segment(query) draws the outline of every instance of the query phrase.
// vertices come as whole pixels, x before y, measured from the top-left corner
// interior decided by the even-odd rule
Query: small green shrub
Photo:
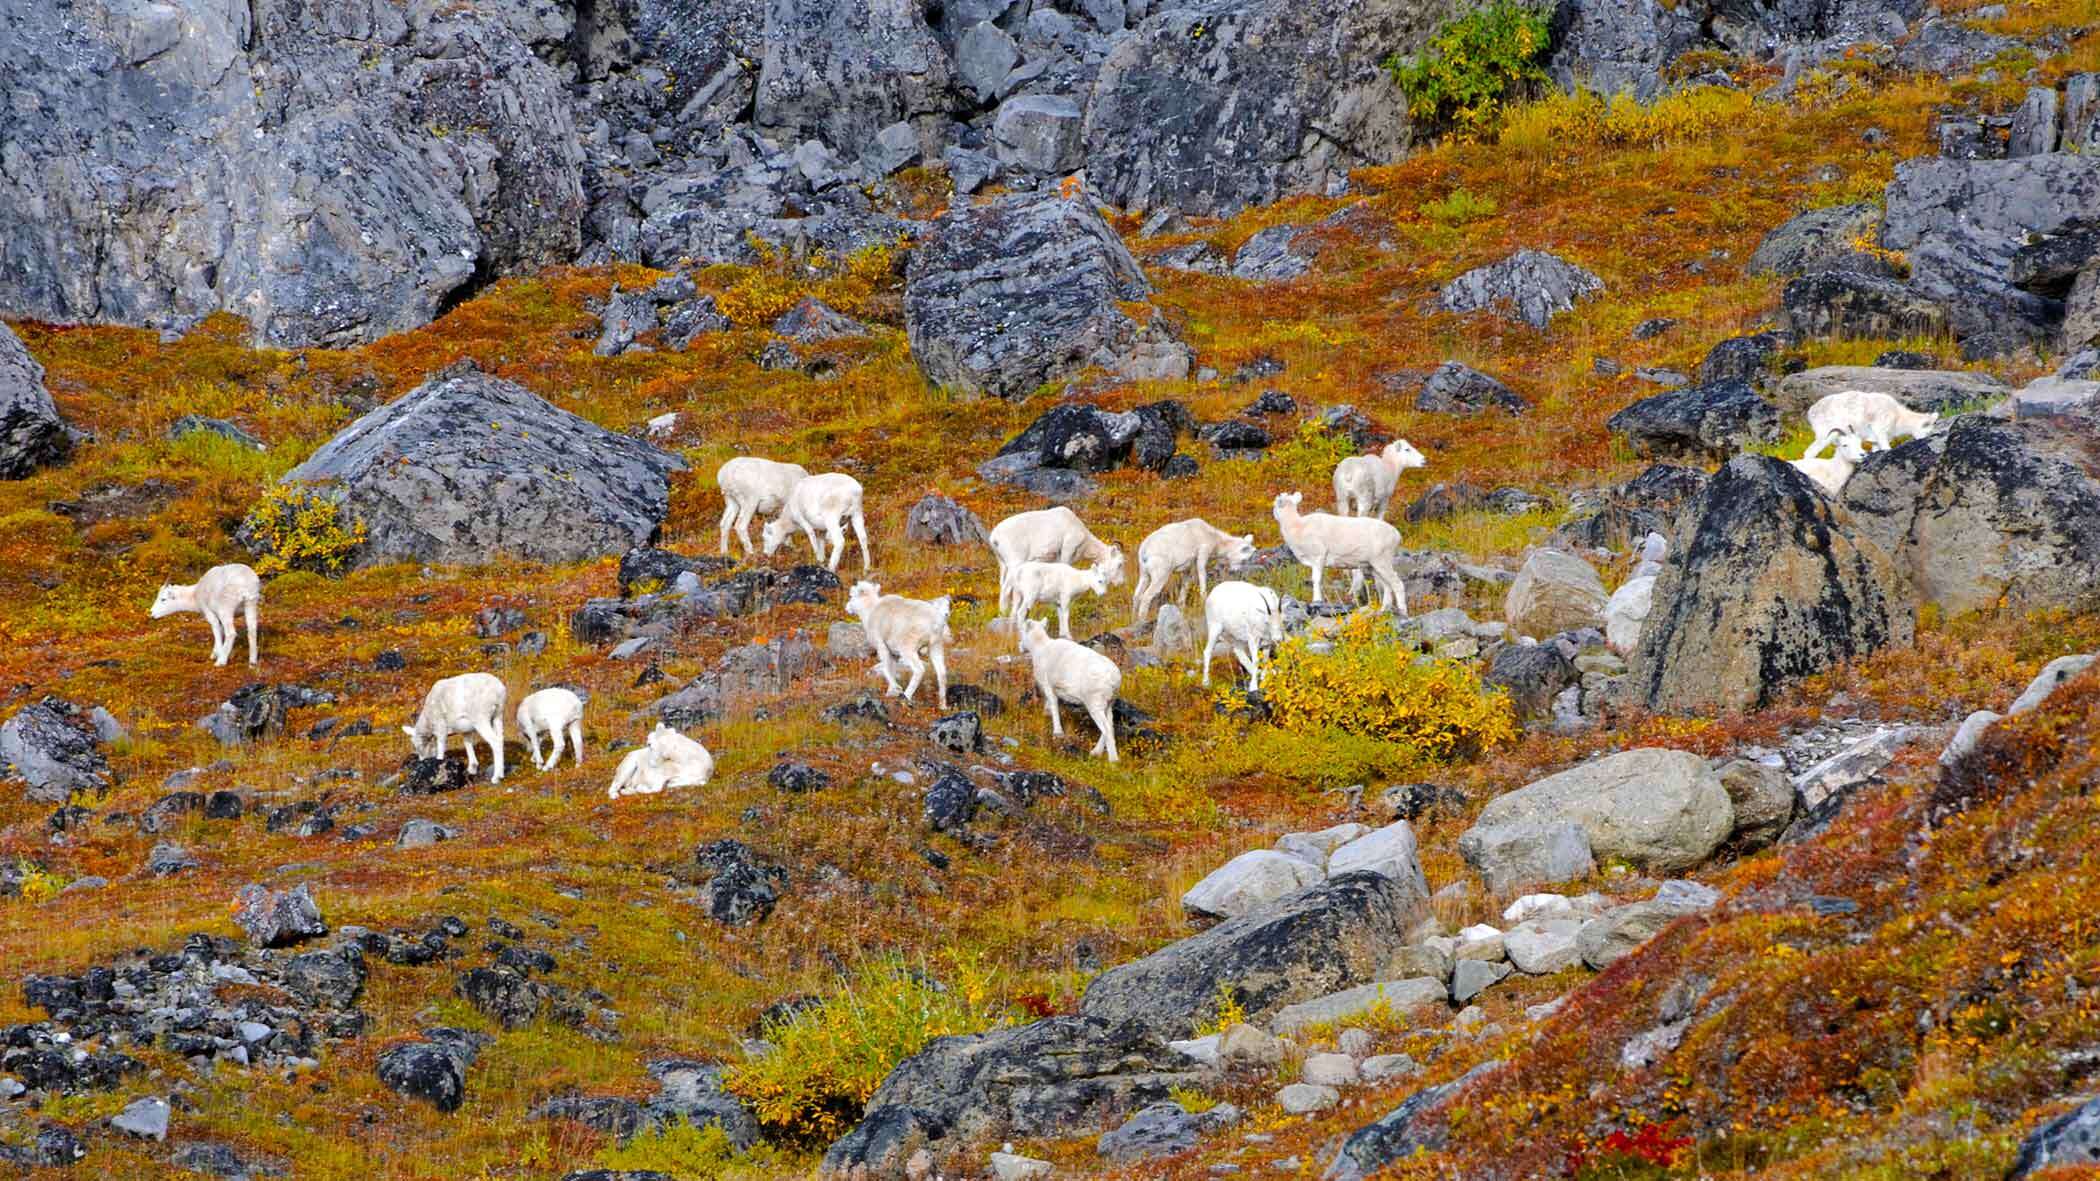
[[[1417,209],[1426,218],[1441,225],[1458,226],[1482,220],[1499,213],[1499,203],[1490,196],[1477,194],[1466,188],[1458,188],[1444,198],[1424,202]]]
[[[1368,736],[1407,747],[1419,758],[1440,763],[1467,757],[1514,739],[1516,731],[1513,709],[1505,692],[1484,688],[1472,667],[1458,662],[1422,659],[1394,633],[1382,615],[1362,614],[1332,635],[1332,652],[1314,653],[1304,636],[1283,643],[1263,681],[1263,695],[1278,726],[1289,731],[1317,732],[1331,729]]]
[[[688,1181],[714,1181],[719,1178],[779,1176],[778,1161],[763,1147],[746,1152],[736,1149],[721,1126],[712,1124],[699,1128],[680,1123],[642,1134],[600,1153],[595,1163],[605,1169],[628,1172],[657,1172]]]
[[[1347,435],[1328,430],[1315,419],[1309,418],[1301,422],[1294,436],[1269,450],[1264,461],[1271,475],[1293,487],[1325,487],[1329,481],[1334,467],[1343,459],[1356,454],[1357,448]]]
[[[1407,98],[1411,117],[1423,124],[1473,140],[1493,132],[1504,104],[1547,81],[1542,61],[1550,45],[1546,13],[1520,0],[1487,0],[1445,23],[1418,54],[1390,59],[1387,64]]]
[[[367,537],[365,524],[346,511],[337,499],[314,487],[293,484],[271,487],[251,511],[240,529],[243,537],[259,555],[255,569],[265,577],[291,570],[304,570],[331,576],[340,574]]]

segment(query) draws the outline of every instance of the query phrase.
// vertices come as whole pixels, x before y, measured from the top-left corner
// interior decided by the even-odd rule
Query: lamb
[[[1228,650],[1240,663],[1249,677],[1249,690],[1259,690],[1261,682],[1259,655],[1262,647],[1280,644],[1283,638],[1281,603],[1276,591],[1241,581],[1225,581],[1209,592],[1204,604],[1208,636],[1204,651],[1203,685],[1209,686],[1213,652],[1220,638],[1226,639]]]
[[[1827,459],[1805,457],[1790,462],[1827,496],[1834,498],[1840,495],[1845,485],[1865,456],[1864,444],[1857,435],[1847,433],[1839,436],[1836,456]]]
[[[1109,657],[1068,639],[1052,639],[1041,621],[1028,621],[1022,626],[1022,649],[1031,659],[1035,683],[1049,713],[1053,737],[1062,737],[1060,699],[1083,706],[1101,734],[1090,754],[1105,754],[1109,763],[1117,762],[1112,705],[1122,679],[1120,668]]]
[[[810,477],[808,471],[799,465],[778,462],[756,457],[737,457],[727,461],[717,471],[717,483],[725,501],[721,525],[720,553],[728,554],[732,523],[748,555],[755,552],[749,530],[750,523],[755,513],[776,514],[782,511],[793,488],[801,481]]]
[[[922,647],[928,651],[936,679],[938,707],[946,711],[945,645],[953,639],[948,625],[950,601],[946,595],[928,602],[882,593],[879,584],[863,581],[853,585],[845,609],[860,620],[870,644],[874,647],[889,693],[910,702],[924,676],[925,666],[918,655]],[[908,684],[900,690],[892,662],[893,656],[902,660],[910,672]]]
[[[1623,656],[1630,656],[1637,647],[1646,621],[1652,610],[1654,589],[1658,575],[1643,575],[1628,580],[1611,595],[1604,612],[1607,647]]]
[[[1871,391],[1845,391],[1826,396],[1811,406],[1807,414],[1808,423],[1816,433],[1813,441],[1803,453],[1803,459],[1817,457],[1844,434],[1852,434],[1880,449],[1888,449],[1898,437],[1924,438],[1930,434],[1939,420],[1939,414],[1911,411],[1890,394]]]
[[[1000,566],[1000,597],[1003,602],[1014,569],[1027,561],[1055,561],[1070,564],[1083,560],[1108,569],[1111,586],[1122,582],[1123,560],[1121,550],[1095,537],[1071,509],[1060,506],[1048,509],[1025,512],[1006,518],[990,531],[986,540]]]
[[[764,554],[771,556],[798,527],[807,537],[819,560],[835,573],[846,548],[843,526],[849,521],[862,553],[864,572],[871,567],[863,510],[863,490],[857,479],[841,473],[827,473],[800,480],[789,493],[784,512],[766,525],[762,532]],[[829,558],[816,532],[821,527],[830,546]]]
[[[543,772],[556,768],[563,752],[565,732],[569,738],[575,766],[580,767],[583,759],[583,733],[581,723],[584,702],[577,693],[565,688],[555,687],[537,691],[527,696],[517,708],[516,718],[520,732],[527,739],[534,764]],[[540,752],[540,737],[543,732],[551,736],[551,749],[543,761]]]
[[[462,739],[470,774],[479,769],[471,736],[478,736],[490,746],[492,762],[492,783],[501,783],[504,773],[503,719],[508,689],[498,677],[484,673],[472,673],[439,680],[430,687],[414,724],[403,727],[418,758],[444,758],[447,740],[451,734],[470,735]]]
[[[249,664],[257,665],[257,621],[261,584],[258,574],[247,565],[235,563],[209,569],[193,586],[162,585],[150,610],[151,618],[159,619],[178,612],[193,612],[202,615],[211,627],[213,638],[212,657],[216,666],[225,666],[232,654],[237,635],[236,611],[244,613],[247,633]]]
[[[1084,570],[1065,563],[1031,561],[1021,563],[1013,572],[1001,600],[1001,609],[1014,623],[1018,637],[1028,615],[1038,602],[1054,599],[1058,607],[1059,634],[1061,638],[1070,638],[1069,615],[1071,601],[1080,594],[1090,591],[1098,596],[1105,596],[1109,583],[1109,568],[1101,563]]]
[[[1374,518],[1299,513],[1302,493],[1279,493],[1271,507],[1284,541],[1296,559],[1312,569],[1312,594],[1315,602],[1322,601],[1322,579],[1326,567],[1368,569],[1381,592],[1381,608],[1407,615],[1405,588],[1396,568],[1401,534],[1390,523]]]
[[[1228,566],[1237,566],[1251,559],[1256,553],[1252,534],[1235,537],[1200,519],[1193,518],[1160,527],[1145,538],[1136,551],[1139,573],[1134,592],[1134,623],[1144,624],[1174,576],[1193,567],[1201,596],[1208,600],[1207,568],[1211,558],[1222,557]]]
[[[702,744],[659,722],[643,744],[624,757],[608,789],[608,798],[617,799],[624,795],[657,794],[669,788],[705,785],[713,773],[714,759]]]
[[[1337,464],[1333,476],[1336,513],[1343,516],[1367,516],[1384,518],[1397,488],[1399,478],[1406,470],[1425,467],[1426,458],[1404,438],[1388,444],[1379,454],[1346,458]]]

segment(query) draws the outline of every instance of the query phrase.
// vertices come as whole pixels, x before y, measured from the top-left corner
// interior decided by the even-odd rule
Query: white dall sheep
[[[608,798],[617,799],[624,795],[657,794],[669,788],[705,785],[713,773],[714,759],[702,744],[659,722],[641,746],[630,752],[623,758],[608,789]]]
[[[1389,444],[1378,454],[1348,457],[1337,464],[1333,476],[1336,513],[1343,516],[1385,517],[1397,489],[1399,478],[1405,471],[1425,466],[1426,458],[1406,440],[1400,439]]]
[[[1147,536],[1137,549],[1138,578],[1134,590],[1134,623],[1143,624],[1149,617],[1175,575],[1193,568],[1201,597],[1208,601],[1207,565],[1214,558],[1221,558],[1229,568],[1251,560],[1255,553],[1253,535],[1234,536],[1200,519],[1189,519],[1161,527]],[[1184,596],[1188,584],[1183,583]]]
[[[490,746],[492,765],[491,783],[500,783],[504,775],[503,723],[508,689],[498,677],[484,673],[470,673],[440,680],[431,685],[413,725],[403,727],[418,758],[444,758],[447,741],[452,734],[461,734],[469,772],[479,770],[472,736],[478,736]]]
[[[1846,391],[1826,396],[1811,406],[1807,414],[1808,423],[1816,433],[1813,441],[1803,453],[1804,459],[1817,457],[1843,435],[1849,433],[1879,449],[1888,449],[1896,439],[1904,437],[1924,438],[1930,434],[1940,419],[1937,412],[1913,412],[1890,394],[1872,391]]]
[[[213,637],[212,659],[217,666],[225,666],[230,658],[237,638],[236,612],[244,613],[250,666],[257,664],[257,621],[261,584],[257,573],[246,564],[219,565],[209,570],[193,586],[162,585],[151,608],[151,617],[157,619],[180,612],[192,612],[202,615],[210,626]]]
[[[1839,436],[1836,456],[1829,458],[1803,458],[1791,461],[1792,466],[1799,470],[1827,496],[1833,498],[1839,496],[1857,467],[1865,458],[1864,444],[1858,436],[1849,433]]]
[[[1022,628],[1022,648],[1031,659],[1035,684],[1048,709],[1053,737],[1062,737],[1060,701],[1078,704],[1084,708],[1099,730],[1100,738],[1089,754],[1103,754],[1111,764],[1119,760],[1115,742],[1112,705],[1123,675],[1113,659],[1069,639],[1053,639],[1040,621],[1028,621]]]
[[[778,514],[784,510],[789,494],[798,483],[808,478],[810,473],[800,465],[778,462],[756,457],[738,457],[725,462],[717,471],[717,483],[725,502],[721,524],[720,553],[730,553],[729,537],[733,525],[748,555],[756,551],[748,528],[755,514]]]
[[[924,676],[926,666],[919,656],[921,648],[928,652],[936,678],[937,704],[943,711],[947,708],[946,691],[945,645],[953,639],[949,626],[950,599],[946,596],[927,601],[882,594],[879,584],[863,581],[853,585],[845,609],[860,620],[868,640],[877,653],[879,669],[888,685],[888,694],[910,702]],[[899,689],[892,658],[901,660],[910,672],[908,684]]]
[[[1279,493],[1271,506],[1284,542],[1297,560],[1311,568],[1313,601],[1322,601],[1322,574],[1328,567],[1368,570],[1380,590],[1381,608],[1407,615],[1404,585],[1397,569],[1400,534],[1390,523],[1376,518],[1346,517],[1323,513],[1301,514],[1302,493]]]
[[[579,694],[565,688],[554,687],[530,693],[520,704],[515,715],[520,732],[527,741],[534,764],[541,772],[554,769],[563,755],[565,735],[572,749],[574,766],[580,767],[583,760],[583,732],[581,722],[584,704]],[[539,745],[542,733],[551,737],[550,752],[542,759]]]
[[[999,564],[1001,598],[1003,602],[1013,571],[1025,561],[1052,561],[1074,564],[1082,560],[1110,570],[1110,585],[1120,585],[1123,575],[1123,552],[1094,536],[1073,510],[1061,506],[1020,513],[1004,519],[987,535],[987,542]]]
[[[1606,639],[1609,648],[1623,656],[1630,656],[1637,647],[1646,621],[1652,610],[1656,575],[1645,575],[1630,579],[1619,587],[1608,600],[1604,613]]]
[[[1059,637],[1069,639],[1069,613],[1072,600],[1082,593],[1091,592],[1098,596],[1105,596],[1109,585],[1108,570],[1103,564],[1082,570],[1064,562],[1022,562],[1013,572],[1001,602],[1001,609],[1013,623],[1018,638],[1022,633],[1027,617],[1038,603],[1055,600],[1057,606]]]
[[[1273,647],[1283,641],[1282,611],[1279,597],[1275,591],[1242,581],[1226,581],[1210,591],[1205,602],[1207,632],[1202,683],[1208,687],[1214,649],[1221,638],[1225,639],[1229,653],[1237,659],[1248,676],[1250,690],[1259,690],[1261,682],[1259,655],[1264,646]]]
[[[852,477],[841,473],[827,473],[809,477],[797,483],[788,495],[785,512],[766,525],[762,532],[764,554],[772,556],[797,528],[805,534],[818,560],[825,563],[828,569],[836,573],[846,547],[844,527],[849,522],[862,554],[864,572],[872,567],[865,529],[862,485]],[[819,528],[825,533],[822,542],[818,536]],[[830,546],[827,557],[825,542]]]

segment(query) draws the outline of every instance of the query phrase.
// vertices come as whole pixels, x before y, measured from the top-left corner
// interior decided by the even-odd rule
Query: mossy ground
[[[611,560],[558,569],[376,569],[336,581],[295,573],[266,590],[263,677],[329,688],[341,705],[294,715],[294,734],[238,753],[199,787],[246,786],[268,801],[329,797],[378,839],[295,838],[199,820],[159,839],[100,822],[54,846],[41,808],[0,792],[0,853],[113,885],[44,901],[0,900],[0,960],[9,974],[65,970],[201,929],[234,934],[226,904],[246,881],[311,882],[330,921],[384,928],[440,914],[517,920],[621,1014],[619,1040],[605,1044],[550,1024],[501,1034],[470,1073],[467,1106],[443,1116],[387,1093],[371,1070],[380,1048],[435,1021],[489,1027],[449,993],[450,971],[375,964],[365,1000],[374,1028],[295,1082],[229,1070],[191,1090],[176,1129],[296,1162],[299,1178],[546,1177],[602,1159],[606,1136],[525,1113],[556,1091],[644,1095],[652,1056],[736,1056],[757,1012],[881,954],[936,965],[959,949],[983,962],[1014,1013],[1073,1005],[1090,963],[1115,964],[1187,932],[1177,896],[1207,868],[1283,832],[1340,819],[1335,786],[1426,773],[1403,749],[1222,722],[1185,663],[1128,678],[1126,695],[1159,716],[1170,743],[1109,768],[1083,757],[1090,735],[1049,746],[1041,713],[1019,704],[988,728],[1021,741],[1021,760],[1101,789],[1114,814],[1052,800],[981,852],[924,832],[914,794],[868,769],[912,764],[931,705],[899,709],[895,732],[825,725],[816,710],[876,680],[843,666],[698,732],[720,761],[708,788],[610,804],[606,742],[640,735],[638,669],[567,639],[567,612],[614,586]],[[702,272],[741,326],[677,352],[595,358],[591,300],[656,277],[646,270],[560,271],[503,281],[427,328],[354,350],[255,351],[236,321],[215,318],[171,345],[144,331],[17,325],[69,420],[97,436],[69,465],[0,488],[0,698],[15,706],[48,692],[110,708],[129,729],[102,812],[139,812],[171,771],[229,757],[192,723],[254,674],[208,666],[201,620],[144,618],[156,585],[240,556],[228,534],[271,480],[359,412],[463,356],[615,431],[675,409],[691,473],[676,484],[666,543],[689,553],[715,549],[714,466],[738,450],[850,471],[867,486],[879,580],[901,593],[993,595],[989,555],[905,544],[903,513],[927,489],[955,494],[988,521],[1033,504],[968,473],[1042,406],[959,401],[924,384],[902,339],[894,259],[865,256],[813,273],[780,267]],[[1683,926],[1600,978],[1515,982],[1483,1002],[1510,1036],[1446,1052],[1423,1081],[1442,1081],[1491,1056],[1524,1066],[1459,1112],[1458,1155],[1421,1162],[1421,1175],[1550,1175],[1571,1147],[1633,1121],[1669,1122],[1697,1138],[1682,1175],[1994,1177],[2055,1096],[2078,1088],[2075,1050],[2092,1042],[2090,685],[2022,730],[2040,751],[2033,782],[1934,831],[1921,824],[1930,755],[1915,751],[1823,841],[1716,869],[1707,876],[1748,911]],[[1232,415],[1270,384],[1312,404],[1354,403],[1431,456],[1402,495],[1436,479],[1564,492],[1637,472],[1601,423],[1653,386],[1596,376],[1595,359],[1692,371],[1708,346],[1767,317],[1777,283],[1740,274],[1761,233],[1806,206],[1875,197],[1897,160],[1925,153],[1933,108],[1956,98],[2005,107],[2025,86],[1898,77],[1844,63],[1776,104],[1709,98],[1621,123],[1572,106],[1537,113],[1504,143],[1453,144],[1357,178],[1382,229],[1340,231],[1305,279],[1267,286],[1161,270],[1157,300],[1206,364],[1226,374],[1261,356],[1286,366],[1264,383],[1089,383],[1104,405],[1182,398],[1207,420]],[[1436,775],[1480,799],[1596,752],[1655,742],[1715,753],[1830,714],[1944,723],[2006,700],[2047,658],[2100,643],[2093,618],[1929,620],[1917,645],[1832,673],[1752,718],[1632,719],[1604,735],[1526,738]],[[405,754],[399,730],[432,678],[487,667],[519,693],[555,679],[588,686],[591,763],[421,800],[377,790]],[[1325,500],[1325,458],[1288,445],[1258,463],[1211,465],[1194,481],[1112,472],[1082,511],[1097,531],[1131,546],[1152,526],[1189,514],[1273,540],[1269,496],[1293,487]],[[1553,250],[1599,273],[1609,293],[1538,330],[1427,310],[1442,281],[1524,245]],[[665,867],[721,836],[738,836],[795,871],[791,891],[764,925],[724,930],[666,885]],[[874,338],[822,346],[839,370],[823,380],[758,368],[765,318],[805,291],[879,324]],[[1695,970],[1737,999],[1657,1071],[1621,1073],[1614,1056],[1677,975]],[[1535,404],[1520,418],[1426,416],[1376,378],[1449,359],[1501,376]],[[1230,1093],[1274,1139],[1248,1167],[1296,1154],[1315,1173],[1335,1135],[1387,1110],[1411,1085],[1367,1089],[1313,1121],[1283,1118],[1259,1088]],[[688,633],[662,665],[672,685],[704,671],[727,646],[840,618],[827,608],[792,607]],[[955,675],[1016,700],[1026,685],[982,602],[959,610]],[[1465,514],[1409,540],[1511,558],[1553,520]],[[52,508],[102,484],[171,484],[151,514],[79,527]],[[553,641],[539,656],[484,656],[469,619],[494,602],[522,606]],[[1265,225],[1316,220],[1346,202],[1306,197],[1193,230],[1227,251]],[[267,454],[163,436],[182,413],[228,416],[272,442]],[[161,1150],[96,1137],[97,1175],[162,1177]],[[832,790],[790,798],[764,783],[775,757],[791,753],[831,772]],[[2020,33],[2080,27],[2082,4],[2017,4],[1997,24]],[[1433,884],[1458,878],[1457,817],[1425,826],[1425,865]],[[1193,1178],[1243,1150],[1238,1136],[1132,1176]],[[140,874],[146,848],[172,836],[205,864],[170,880]],[[458,827],[459,840],[404,854],[388,838],[411,815]],[[82,1127],[122,1106],[102,1095],[52,1105],[41,1116]],[[319,742],[299,735],[327,715],[371,720],[372,737]],[[1866,360],[1895,341],[1806,345],[1807,363]],[[2100,61],[2100,38],[2077,31],[2047,78]],[[1792,901],[1810,892],[1853,898],[1857,914],[1817,919]],[[1526,1027],[1521,1008],[1581,984],[1564,1016]],[[1124,622],[1122,599],[1077,610],[1085,632]],[[1091,1169],[1089,1140],[1023,1146]],[[793,1148],[757,1171],[798,1174],[810,1160]],[[148,1052],[162,1091],[188,1068]],[[0,991],[0,1023],[41,1017]],[[1628,330],[1658,316],[1680,324],[1639,343]],[[1498,909],[1481,898],[1445,918],[1473,921]],[[711,1146],[672,1143],[663,1159],[699,1159]],[[372,658],[397,648],[407,668],[375,672]],[[917,177],[894,195],[931,209]],[[1388,1048],[1427,1043],[1393,1029]],[[362,779],[314,782],[339,766]]]

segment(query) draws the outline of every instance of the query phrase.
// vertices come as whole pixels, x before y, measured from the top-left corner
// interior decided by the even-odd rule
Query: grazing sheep
[[[1839,436],[1836,456],[1827,459],[1806,457],[1791,461],[1792,466],[1799,470],[1827,496],[1834,498],[1838,496],[1866,454],[1862,440],[1858,436],[1848,433]]]
[[[1395,494],[1400,476],[1407,470],[1425,466],[1426,458],[1406,440],[1400,439],[1388,444],[1379,454],[1348,457],[1337,464],[1332,477],[1337,515],[1384,518]]]
[[[1938,413],[1913,412],[1890,394],[1871,391],[1845,391],[1826,396],[1815,403],[1807,413],[1808,423],[1816,433],[1813,441],[1803,453],[1804,459],[1817,457],[1844,434],[1852,434],[1880,449],[1888,449],[1898,437],[1924,438],[1929,435],[1939,420]]]
[[[403,727],[418,758],[443,758],[448,737],[453,734],[467,735],[462,740],[470,773],[479,770],[472,738],[477,735],[490,746],[492,763],[491,783],[501,783],[504,774],[503,717],[508,692],[502,680],[487,673],[470,673],[440,680],[431,686],[413,725]]]
[[[1120,668],[1109,657],[1068,639],[1053,639],[1040,621],[1027,621],[1022,628],[1022,649],[1031,659],[1035,683],[1049,713],[1053,737],[1062,737],[1059,700],[1082,705],[1101,733],[1090,754],[1105,754],[1109,763],[1117,762],[1112,705],[1122,679]]]
[[[1060,638],[1070,638],[1069,613],[1071,601],[1080,594],[1089,591],[1104,597],[1109,585],[1108,568],[1101,564],[1083,570],[1061,562],[1022,562],[1013,572],[1000,603],[1001,609],[1013,622],[1018,636],[1027,617],[1037,603],[1053,599],[1057,602]]]
[[[1279,493],[1271,507],[1285,543],[1296,559],[1312,569],[1312,591],[1314,602],[1322,601],[1322,578],[1327,567],[1369,570],[1381,593],[1381,608],[1407,615],[1404,585],[1396,569],[1401,534],[1390,524],[1377,518],[1347,517],[1321,513],[1300,514],[1301,493]]]
[[[717,483],[725,502],[721,525],[720,553],[729,554],[729,536],[733,524],[747,555],[755,552],[748,527],[755,514],[778,514],[784,510],[790,492],[799,482],[809,477],[808,471],[799,465],[752,457],[737,457],[727,461],[717,471]]]
[[[1228,567],[1236,567],[1255,556],[1253,535],[1234,536],[1194,518],[1160,527],[1145,538],[1137,550],[1138,577],[1134,592],[1134,623],[1145,623],[1174,576],[1193,567],[1201,596],[1208,599],[1207,568],[1212,557],[1222,558]],[[1185,598],[1186,581],[1181,586]]]
[[[1221,636],[1227,641],[1228,651],[1238,660],[1249,677],[1249,690],[1259,690],[1261,683],[1259,656],[1262,647],[1280,644],[1283,639],[1282,612],[1279,598],[1275,591],[1242,581],[1226,581],[1210,591],[1204,604],[1208,634],[1204,651],[1203,685],[1209,686],[1213,652]]]
[[[924,677],[925,665],[918,656],[920,649],[927,649],[936,679],[938,707],[947,709],[946,690],[945,645],[953,639],[948,624],[950,601],[946,595],[928,602],[882,593],[879,584],[863,581],[853,585],[845,609],[860,620],[869,643],[874,647],[890,696],[900,695],[909,703]],[[892,658],[901,659],[910,672],[909,683],[900,690],[893,666]]]
[[[542,772],[557,767],[563,751],[565,733],[572,745],[574,766],[580,767],[583,760],[583,733],[581,723],[584,703],[577,693],[565,688],[555,687],[537,691],[527,696],[517,708],[516,718],[520,732],[527,740],[534,763]],[[552,738],[549,754],[542,760],[540,750],[540,737],[543,732]]]
[[[1645,575],[1630,579],[1619,587],[1608,600],[1604,613],[1606,640],[1609,648],[1623,656],[1630,656],[1637,647],[1646,620],[1651,613],[1656,575]]]
[[[617,799],[624,795],[657,794],[669,788],[705,785],[712,774],[714,763],[712,756],[702,744],[659,722],[641,746],[630,752],[623,758],[608,789],[608,798]]]
[[[193,612],[202,615],[210,626],[213,637],[212,658],[217,666],[227,665],[237,637],[236,611],[245,613],[250,666],[257,664],[257,618],[261,586],[259,577],[250,566],[236,563],[218,566],[209,570],[191,586],[162,585],[151,608],[151,617],[157,619],[179,612]]]
[[[1020,513],[1002,520],[987,536],[987,542],[999,564],[1001,598],[1003,602],[1013,571],[1025,561],[1053,561],[1071,564],[1084,560],[1110,571],[1110,585],[1121,584],[1123,560],[1121,551],[1094,536],[1071,508],[1057,507]]]
[[[798,527],[807,537],[818,560],[835,573],[846,547],[843,525],[849,522],[862,553],[864,573],[872,564],[865,532],[862,486],[853,477],[839,473],[827,473],[806,478],[795,485],[788,496],[785,511],[765,526],[762,532],[763,552],[770,557]],[[817,536],[820,527],[830,548],[827,558],[825,546]]]

